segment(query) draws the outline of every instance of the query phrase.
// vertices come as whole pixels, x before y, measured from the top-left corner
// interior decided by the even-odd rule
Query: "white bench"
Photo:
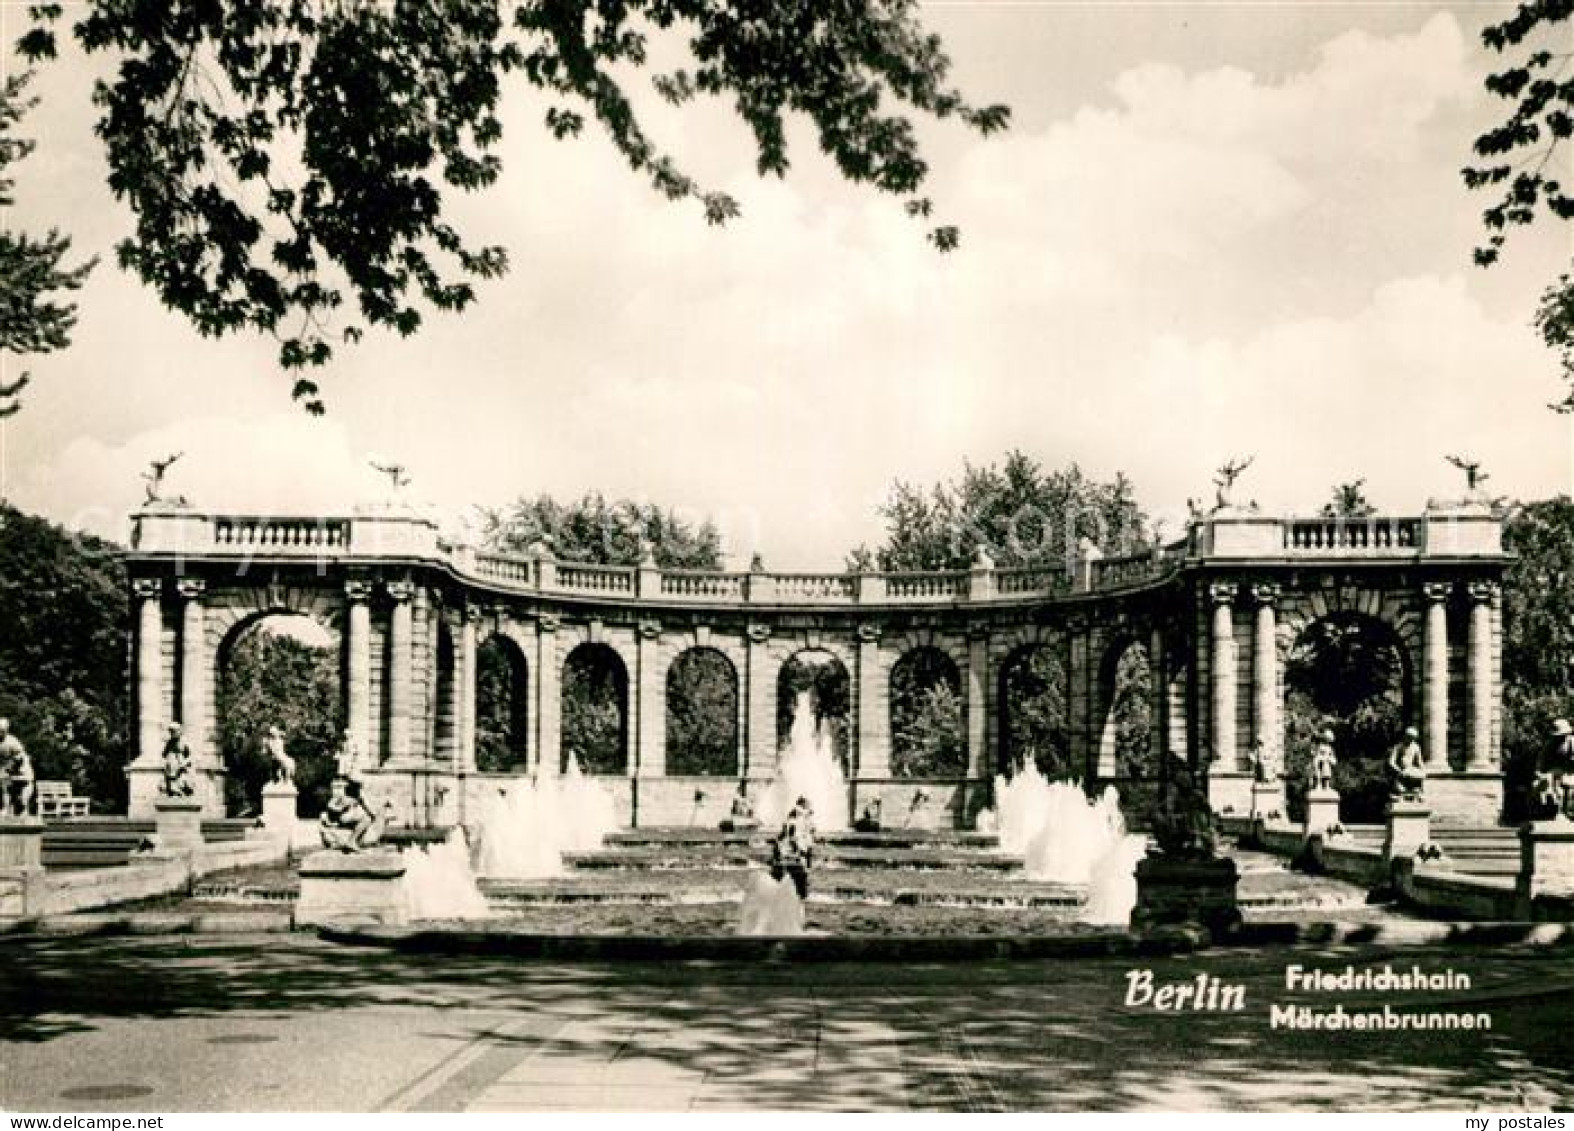
[[[38,780],[35,784],[39,816],[43,819],[85,817],[89,815],[90,802],[88,798],[75,796],[70,782],[51,780]]]

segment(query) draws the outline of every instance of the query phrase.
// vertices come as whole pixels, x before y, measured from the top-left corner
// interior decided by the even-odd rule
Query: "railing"
[[[940,601],[965,599],[969,592],[969,571],[948,571],[944,572],[927,572],[889,573],[883,575],[886,598],[893,600],[921,600]]]
[[[1284,551],[1297,555],[1413,553],[1421,548],[1422,520],[1417,518],[1373,518],[1320,518],[1288,519],[1283,521]]]
[[[533,587],[539,582],[535,561],[492,552],[476,552],[475,557],[476,572],[487,578],[518,586]]]
[[[691,600],[714,601],[742,601],[747,599],[747,580],[749,575],[708,571],[663,571],[660,575],[660,596]]]
[[[499,588],[518,592],[679,603],[858,606],[1010,602],[1155,585],[1188,566],[1248,559],[1392,559],[1428,555],[1500,556],[1500,521],[1482,513],[1429,512],[1426,516],[1360,518],[1235,516],[1197,521],[1180,541],[1134,554],[1047,565],[913,573],[806,573],[736,572],[608,566],[452,546],[439,542],[433,522],[392,509],[346,518],[213,515],[182,508],[147,509],[134,515],[134,552],[156,555],[215,555],[257,559],[391,559],[444,562],[462,575]]]
[[[1031,567],[1014,567],[996,570],[994,575],[997,594],[1002,596],[1027,595],[1062,592],[1070,585],[1065,567],[1035,566]]]
[[[637,591],[637,571],[632,568],[558,562],[556,568],[556,587],[559,591],[615,595],[635,595]]]
[[[778,573],[766,575],[769,579],[766,589],[772,592],[776,600],[786,602],[853,602],[858,595],[858,576],[850,574],[840,574]]]
[[[350,537],[350,519],[279,518],[236,516],[221,516],[213,519],[213,540],[218,549],[233,552],[305,553],[312,554],[330,551],[339,552],[348,548]]]
[[[1092,587],[1096,589],[1121,588],[1142,583],[1157,578],[1167,571],[1168,565],[1149,551],[1144,553],[1095,560],[1091,562]]]

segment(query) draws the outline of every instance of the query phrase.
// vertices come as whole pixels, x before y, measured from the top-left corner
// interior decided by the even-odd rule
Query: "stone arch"
[[[530,668],[526,653],[511,633],[494,630],[477,643],[474,715],[476,768],[482,772],[523,772],[530,763]]]
[[[456,709],[457,654],[452,628],[446,620],[436,616],[433,627],[433,660],[431,689],[432,703],[429,749],[436,755],[443,754],[452,757],[458,742]]]
[[[1161,752],[1154,748],[1155,721],[1152,716],[1154,698],[1153,679],[1162,677],[1151,653],[1152,633],[1143,633],[1133,626],[1122,626],[1108,638],[1097,667],[1094,723],[1098,776],[1126,779],[1151,779],[1157,777],[1162,767]]]
[[[665,685],[666,741],[665,768],[670,776],[734,776],[739,770],[741,739],[739,720],[740,685],[737,665],[725,652],[708,644],[684,648],[667,664]]]
[[[1387,788],[1383,766],[1386,753],[1401,735],[1404,727],[1416,724],[1418,696],[1418,654],[1408,645],[1398,624],[1382,614],[1381,606],[1346,603],[1310,605],[1313,614],[1288,617],[1288,644],[1282,676],[1285,772],[1291,806],[1298,811],[1304,786],[1304,768],[1317,732],[1326,727],[1333,730],[1340,763],[1334,780],[1342,795],[1342,813],[1348,821],[1380,821]]]
[[[1079,769],[1071,765],[1070,678],[1063,640],[1016,633],[1012,646],[996,661],[997,682],[996,709],[999,740],[997,773],[1008,774],[1030,759],[1047,778],[1058,779],[1080,776]]]
[[[206,624],[213,662],[208,671],[213,747],[227,774],[225,808],[232,813],[260,812],[262,788],[271,777],[271,767],[262,753],[262,740],[268,727],[280,727],[287,752],[295,763],[294,781],[302,814],[316,815],[327,796],[346,711],[343,659],[344,641],[330,601],[267,600],[215,609]]]
[[[561,769],[566,771],[570,758],[577,759],[585,773],[627,775],[630,763],[630,669],[619,650],[603,640],[588,640],[569,649],[563,658],[561,676]]]
[[[897,777],[966,777],[968,756],[962,669],[950,652],[929,642],[904,650],[890,668],[889,712],[891,741],[891,772]]]
[[[849,771],[854,713],[852,667],[837,651],[827,647],[802,645],[790,649],[775,667],[776,743],[779,750],[788,741],[797,712],[806,700],[814,709],[818,726],[829,728],[833,750],[845,773]]]

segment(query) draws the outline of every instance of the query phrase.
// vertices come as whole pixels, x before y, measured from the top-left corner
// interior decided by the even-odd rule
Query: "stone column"
[[[346,681],[346,726],[364,758],[371,756],[370,682],[371,678],[370,623],[369,601],[372,590],[371,582],[354,579],[343,584],[347,604]]]
[[[1492,736],[1494,696],[1494,616],[1493,603],[1498,587],[1489,581],[1469,584],[1468,591],[1471,603],[1467,643],[1468,695],[1467,769],[1476,770],[1490,768],[1494,762]]]
[[[176,581],[176,589],[182,601],[182,615],[180,645],[180,720],[196,764],[201,767],[211,761],[212,748],[206,715],[209,683],[205,625],[205,610],[201,599],[207,585],[202,579],[182,578]]]
[[[654,620],[644,620],[639,623],[637,630],[637,672],[635,696],[636,741],[627,768],[629,775],[647,778],[665,776],[665,677],[666,673],[661,660],[661,624]]]
[[[456,690],[456,701],[453,716],[456,747],[455,768],[458,773],[475,772],[477,652],[478,648],[477,638],[480,610],[470,605],[460,612],[458,646],[456,652],[453,685]]]
[[[1425,757],[1428,767],[1434,770],[1446,770],[1448,766],[1448,690],[1449,686],[1447,620],[1447,599],[1452,587],[1447,583],[1427,583],[1422,586],[1425,603],[1423,672],[1423,733]]]
[[[1150,633],[1148,652],[1150,683],[1149,708],[1150,712],[1149,741],[1150,760],[1155,774],[1159,774],[1167,749],[1169,729],[1168,706],[1168,681],[1166,640],[1162,628],[1154,626]]]
[[[1073,620],[1068,623],[1066,638],[1066,661],[1068,704],[1068,757],[1072,766],[1079,767],[1090,778],[1097,776],[1099,768],[1097,762],[1098,752],[1092,741],[1090,730],[1090,717],[1092,710],[1089,693],[1088,652],[1087,626],[1083,620]]]
[[[539,775],[554,776],[560,772],[562,755],[561,748],[562,721],[561,710],[561,671],[556,634],[560,624],[557,615],[548,613],[537,618],[536,684],[538,691],[535,716],[538,729],[535,769]]]
[[[1260,744],[1263,755],[1273,767],[1283,768],[1281,753],[1283,730],[1280,719],[1279,670],[1277,646],[1276,602],[1279,595],[1278,586],[1270,584],[1253,585],[1251,592],[1256,603],[1253,639],[1253,704],[1254,740]]]
[[[1237,698],[1236,646],[1234,636],[1233,607],[1236,585],[1229,583],[1215,583],[1208,588],[1212,608],[1211,656],[1212,712],[1212,767],[1225,773],[1242,769],[1238,747],[1236,710]]]
[[[967,733],[967,777],[975,779],[989,776],[988,747],[988,697],[989,682],[987,629],[980,626],[970,629],[966,691]]]
[[[391,610],[387,659],[387,699],[388,737],[387,762],[402,762],[411,755],[412,669],[412,601],[416,589],[411,581],[388,581],[384,588],[394,603]]]
[[[768,625],[755,623],[748,626],[745,692],[747,712],[746,750],[743,771],[747,775],[769,777],[774,771],[777,742],[776,729],[776,682],[769,663],[768,645],[770,630]]]
[[[886,678],[880,654],[880,627],[872,622],[858,625],[856,711],[858,734],[858,753],[857,776],[864,779],[890,778],[890,738]]]
[[[138,743],[138,758],[151,764],[159,760],[166,711],[162,674],[162,580],[153,578],[133,580],[133,591],[138,604],[137,679]]]
[[[184,735],[191,749],[198,788],[206,810],[222,815],[224,810],[223,780],[214,781],[214,774],[223,772],[215,755],[208,717],[208,704],[211,691],[210,667],[207,652],[205,613],[202,597],[207,583],[197,578],[181,578],[176,581],[176,589],[181,599],[180,668],[180,719]]]

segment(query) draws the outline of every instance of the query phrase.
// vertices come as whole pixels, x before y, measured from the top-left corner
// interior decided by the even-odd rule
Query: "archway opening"
[[[781,747],[788,741],[799,704],[806,703],[813,712],[818,726],[829,734],[833,752],[844,774],[850,773],[851,682],[847,667],[831,652],[821,649],[804,649],[794,654],[783,664],[778,678],[777,699],[777,747]]]
[[[891,769],[894,776],[912,778],[954,778],[966,776],[968,754],[960,671],[954,661],[938,648],[923,645],[904,654],[891,669],[890,683]]]
[[[666,694],[666,774],[673,776],[735,776],[739,770],[738,673],[729,659],[717,649],[697,646],[682,653],[668,668]]]
[[[528,670],[524,654],[514,641],[502,635],[492,635],[479,646],[476,653],[475,760],[477,769],[483,772],[502,773],[523,771],[528,765]]]
[[[1148,649],[1141,641],[1129,640],[1118,645],[1107,654],[1101,674],[1101,703],[1103,710],[1100,735],[1100,765],[1113,766],[1117,778],[1127,781],[1155,780],[1160,774],[1159,755],[1153,744],[1153,672]]]
[[[606,644],[585,643],[572,650],[564,664],[562,684],[562,761],[559,769],[566,772],[571,759],[577,759],[579,767],[587,774],[624,775],[628,769],[628,677],[625,665],[615,650]]]
[[[276,726],[282,732],[286,752],[293,760],[298,812],[307,817],[318,814],[327,798],[345,717],[341,691],[341,649],[339,635],[305,614],[281,612],[262,616],[240,625],[220,646],[216,659],[216,742],[227,772],[225,804],[230,814],[260,813],[262,788],[272,779],[273,765],[262,744],[270,728]]]
[[[1411,717],[1409,667],[1403,646],[1392,626],[1373,617],[1352,613],[1334,613],[1311,622],[1300,631],[1291,647],[1285,666],[1285,733],[1287,798],[1292,817],[1303,815],[1307,765],[1320,731],[1332,730],[1338,762],[1333,781],[1341,796],[1341,817],[1348,822],[1381,822],[1387,798],[1386,757]]]
[[[1069,680],[1061,649],[1048,644],[1029,644],[1016,649],[1005,659],[999,678],[998,713],[1000,742],[997,772],[1009,775],[1018,767],[1033,764],[1049,780],[1071,780],[1082,777],[1082,769],[1072,765],[1070,756],[1069,709]]]

